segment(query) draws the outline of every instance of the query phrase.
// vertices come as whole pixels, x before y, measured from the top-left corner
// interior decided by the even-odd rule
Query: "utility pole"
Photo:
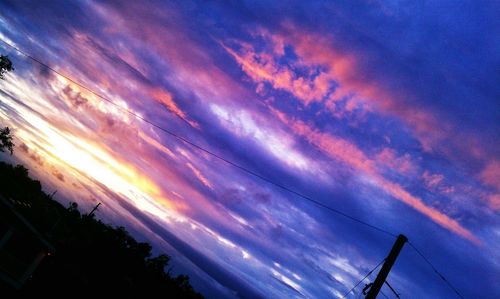
[[[385,261],[373,284],[369,290],[365,298],[368,299],[375,299],[377,296],[388,275],[400,252],[404,245],[408,240],[406,236],[400,234],[398,237]]]
[[[98,208],[101,204],[100,201],[92,210],[88,215],[89,218],[91,218],[94,213]]]
[[[53,193],[52,192],[50,196],[49,194],[49,198],[52,199],[53,199],[54,195],[59,191],[57,190],[56,189]]]

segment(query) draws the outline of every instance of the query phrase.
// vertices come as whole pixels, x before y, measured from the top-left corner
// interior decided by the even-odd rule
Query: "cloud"
[[[401,174],[406,175],[412,174],[415,170],[415,164],[414,166],[409,154],[405,154],[401,156],[398,156],[395,150],[390,148],[384,148],[375,156],[376,163],[383,167],[393,170]]]
[[[185,112],[180,109],[174,101],[171,94],[163,90],[159,89],[155,89],[150,92],[152,98],[164,105],[167,109],[176,115],[187,123],[194,128],[199,129],[200,127],[198,123],[194,121],[188,119],[188,118]]]
[[[55,169],[54,169],[52,173],[56,178],[62,182],[65,182],[65,178],[64,176],[59,170]]]
[[[67,85],[63,90],[62,88],[62,93],[66,99],[68,99],[73,106],[78,108],[79,107],[83,105],[87,104],[88,100],[83,96],[82,96],[80,92],[73,90],[70,85]]]
[[[315,164],[300,152],[294,148],[293,136],[291,136],[285,132],[278,131],[259,114],[255,114],[245,109],[230,109],[220,105],[213,104],[209,106],[213,113],[221,123],[224,128],[226,128],[238,138],[247,138],[253,140],[258,146],[262,148],[270,154],[284,163],[288,166],[303,171],[313,172],[315,171],[311,166]]]
[[[423,171],[425,172],[422,175],[422,177],[427,187],[430,188],[434,189],[435,188],[441,184],[444,178],[444,176],[440,174],[432,174],[427,171]]]
[[[369,158],[355,145],[347,141],[325,133],[320,132],[304,123],[304,122],[287,119],[282,117],[281,119],[292,130],[328,155],[352,168],[353,172],[361,172],[371,176],[376,185],[390,195],[406,204],[429,218],[443,227],[477,244],[480,244],[479,239],[470,231],[462,226],[460,223],[441,212],[425,204],[423,200],[411,194],[398,184],[387,179],[383,176],[375,166],[375,162]]]
[[[492,209],[496,210],[496,211],[500,210],[500,160],[495,160],[490,163],[489,162],[480,174],[480,177],[484,183],[494,188],[495,188],[494,192],[489,194],[485,196],[486,201]]]
[[[332,87],[331,83],[332,79],[328,74],[323,72],[316,67],[312,66],[304,71],[310,73],[300,77],[291,66],[278,64],[278,61],[282,56],[275,57],[271,54],[263,52],[257,52],[251,45],[239,43],[240,49],[239,53],[225,45],[221,43],[221,45],[240,65],[243,71],[257,83],[257,91],[263,89],[261,83],[266,82],[271,84],[273,88],[287,91],[297,98],[303,101],[306,105],[312,102],[321,100],[325,97]],[[280,51],[280,55],[285,55]]]
[[[500,160],[496,160],[486,165],[486,166],[483,170],[480,175],[486,184],[488,184],[497,188],[500,190]]]
[[[487,196],[487,201],[491,208],[497,211],[500,210],[500,194],[489,194],[491,195]]]
[[[410,129],[425,151],[440,154],[459,161],[466,155],[469,159],[492,161],[495,145],[488,143],[486,147],[479,146],[482,142],[475,133],[463,128],[455,116],[437,109],[421,99],[421,95],[409,86],[407,92],[402,88],[397,88],[397,78],[391,78],[384,81],[385,77],[377,77],[377,73],[384,70],[374,69],[370,62],[371,57],[357,51],[351,51],[333,34],[313,32],[289,21],[284,21],[273,31],[257,29],[258,35],[271,45],[262,52],[257,52],[244,43],[240,54],[224,45],[226,50],[240,64],[245,72],[256,82],[270,82],[274,88],[287,90],[299,99],[309,103],[314,100],[327,98],[325,107],[330,107],[334,116],[352,112],[354,108],[397,118]],[[281,49],[283,45],[298,56],[290,64],[299,63],[302,68],[308,70],[317,70],[318,75],[314,78],[297,77],[298,70],[292,70],[285,64],[278,64],[277,61],[283,58],[283,52],[274,50]],[[343,105],[338,104],[345,101]]]
[[[200,170],[193,166],[192,164],[188,162],[187,164],[186,164],[188,168],[192,170],[195,175],[202,184],[211,189],[213,189],[213,188],[209,180],[202,174]]]
[[[19,146],[18,148],[25,154],[33,161],[40,166],[44,166],[44,160],[36,151],[30,150],[30,148],[25,144],[27,143],[22,142]]]
[[[171,2],[112,3],[72,2],[25,5],[8,1],[0,5],[7,12],[0,17],[4,38],[125,108],[265,177],[364,219],[369,211],[373,221],[385,228],[405,231],[415,244],[432,244],[427,253],[439,265],[447,265],[447,278],[463,286],[465,297],[477,297],[477,288],[496,294],[490,277],[497,277],[496,258],[498,189],[495,171],[496,128],[494,107],[485,100],[495,90],[493,48],[484,42],[485,35],[472,30],[479,43],[457,44],[457,36],[469,36],[476,11],[467,9],[467,17],[457,9],[429,11],[428,6],[417,14],[405,4],[381,5],[361,1],[346,5],[337,2],[251,3],[235,6],[215,2],[182,4]],[[27,146],[15,156],[31,166],[39,164],[28,156],[36,153],[46,162],[32,171],[49,184],[57,187],[60,200],[79,199],[83,206],[94,206],[93,198],[104,202],[100,215],[107,221],[125,225],[141,238],[151,238],[158,248],[173,254],[199,288],[223,290],[223,294],[277,297],[296,296],[295,288],[307,297],[320,298],[347,291],[370,264],[384,256],[392,241],[368,229],[346,222],[313,205],[238,171],[141,121],[58,76],[50,75],[15,54],[16,72],[1,84],[0,118],[17,129],[15,134]],[[429,275],[427,265],[418,263],[410,252],[393,271],[399,285],[418,296],[439,298],[448,296]],[[458,274],[472,269],[474,264],[482,269],[466,280]],[[58,179],[52,165],[63,175],[65,183]],[[475,246],[466,240],[480,241],[485,246]],[[435,15],[452,16],[444,20]]]

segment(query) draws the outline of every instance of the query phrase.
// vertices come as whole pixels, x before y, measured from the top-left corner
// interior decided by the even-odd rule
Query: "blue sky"
[[[174,272],[189,274],[196,288],[211,298],[320,298],[341,297],[387,254],[395,238],[350,220],[250,175],[134,117],[128,110],[231,161],[321,203],[396,234],[404,233],[467,298],[499,298],[500,178],[500,97],[499,80],[500,52],[498,3],[473,1],[418,3],[399,1],[258,1],[224,2],[106,1],[5,1],[0,4],[0,38],[112,101],[114,105],[0,43],[1,54],[10,56],[16,69],[0,82],[0,116],[2,125],[13,127],[17,142],[13,162],[28,164],[32,174],[43,182],[47,193],[57,189],[58,201],[77,201],[85,212],[101,201],[100,217],[111,223],[126,226],[139,239],[153,243],[156,251],[171,254],[174,260]],[[405,246],[388,280],[405,297],[428,298],[454,298],[454,294],[411,247]],[[363,284],[349,298],[357,298]]]

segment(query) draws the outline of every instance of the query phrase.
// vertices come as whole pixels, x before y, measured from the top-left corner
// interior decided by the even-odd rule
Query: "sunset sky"
[[[155,127],[142,118],[252,172],[328,206],[397,235],[403,233],[466,298],[500,298],[500,4],[494,1],[379,1],[17,1],[0,1],[0,39],[44,62],[63,77],[0,42],[0,54],[9,56],[15,68],[0,84],[0,125],[12,128],[16,145],[13,157],[2,155],[1,159],[26,165],[49,194],[57,190],[56,199],[65,204],[75,200],[84,214],[101,201],[97,215],[106,222],[127,227],[138,240],[152,242],[156,253],[164,252],[173,257],[173,272],[188,274],[195,288],[209,298],[340,298],[387,254],[396,238],[342,216],[251,175]],[[459,298],[410,246],[405,246],[387,280],[404,298]],[[363,284],[346,298],[358,298]],[[385,285],[382,289],[389,298],[395,297]]]

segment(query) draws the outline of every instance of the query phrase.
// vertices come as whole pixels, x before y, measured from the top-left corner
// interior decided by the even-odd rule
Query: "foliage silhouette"
[[[12,156],[14,145],[12,141],[12,136],[9,127],[5,127],[0,129],[0,151],[3,152],[6,150],[8,150]]]
[[[0,195],[6,198],[10,198],[29,204],[16,206],[16,210],[24,216],[54,246],[56,251],[45,258],[33,275],[20,290],[16,291],[0,284],[0,288],[19,296],[67,294],[72,294],[76,291],[83,292],[112,292],[116,294],[125,294],[129,297],[142,297],[146,294],[157,294],[169,298],[204,298],[192,289],[188,277],[183,275],[174,277],[164,271],[170,260],[167,255],[152,256],[152,247],[147,243],[138,242],[122,227],[115,228],[90,215],[81,214],[76,203],[71,203],[67,209],[43,192],[40,182],[30,178],[28,169],[21,165],[14,166],[0,161]]]
[[[115,228],[97,219],[93,215],[81,215],[77,203],[71,203],[67,209],[42,191],[42,187],[39,181],[30,178],[28,169],[21,165],[14,166],[0,161],[0,195],[24,204],[16,206],[16,211],[26,218],[55,248],[55,252],[45,257],[42,263],[20,290],[15,290],[0,282],[0,294],[25,297],[62,295],[76,297],[93,292],[123,294],[127,297],[142,297],[146,294],[171,298],[202,298],[204,297],[192,289],[188,276],[183,275],[173,277],[164,271],[171,259],[166,255],[152,256],[152,247],[147,243],[138,242],[122,227]],[[9,127],[0,129],[0,152],[7,150],[12,154],[14,145]],[[8,56],[0,55],[0,79],[4,79],[4,75],[14,69]]]
[[[12,138],[10,130],[7,126],[4,128],[0,129],[0,152],[4,152],[6,148],[10,153],[12,156],[14,144],[12,142]],[[14,70],[12,63],[8,57],[9,56],[0,55],[0,79],[4,79],[4,74],[13,70]]]
[[[8,57],[9,56],[0,55],[0,79],[4,79],[4,74],[13,70],[14,70],[12,63]]]

